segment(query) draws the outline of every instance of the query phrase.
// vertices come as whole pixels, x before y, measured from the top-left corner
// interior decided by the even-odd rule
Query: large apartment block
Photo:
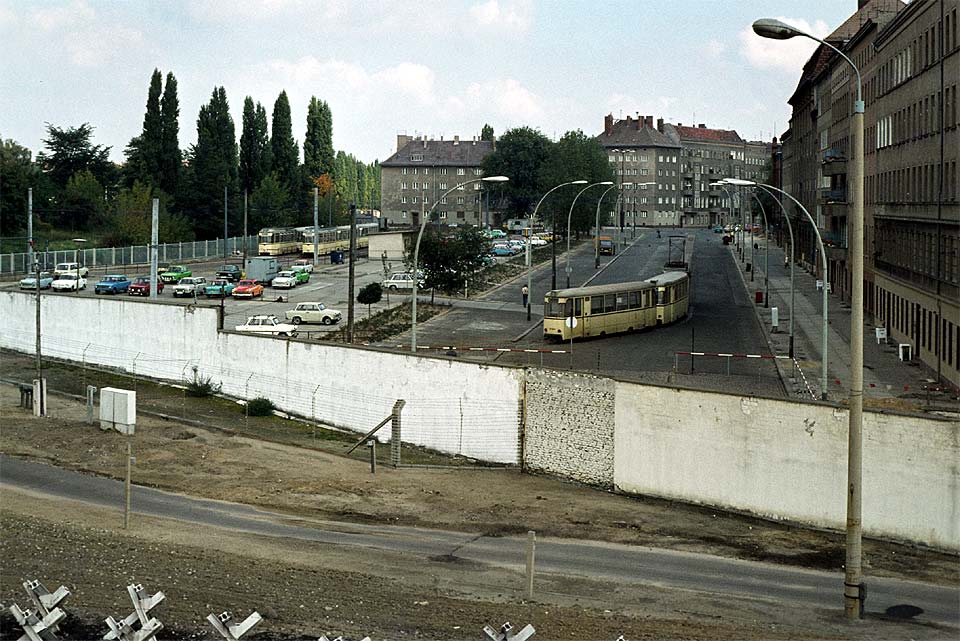
[[[770,143],[743,140],[736,131],[709,128],[703,123],[693,126],[675,125],[658,118],[654,127],[653,116],[639,115],[615,121],[612,115],[605,116],[604,133],[596,137],[606,150],[620,182],[626,183],[622,199],[625,222],[649,226],[700,227],[731,223],[739,220],[739,202],[736,192],[709,184],[724,177],[735,177],[761,181],[766,179],[772,159],[772,147]],[[731,204],[736,212],[731,214]]]
[[[931,370],[931,380],[941,379],[960,386],[960,253],[957,155],[960,144],[957,98],[960,58],[958,50],[958,0],[859,0],[857,12],[826,39],[845,53],[860,69],[865,103],[864,206],[864,311],[898,343],[909,345],[913,356]],[[828,263],[827,279],[835,294],[849,301],[851,285],[847,255],[848,181],[852,112],[857,80],[848,63],[829,49],[821,45],[806,64],[790,104],[794,108],[789,131],[783,135],[783,176],[785,189],[800,200],[814,216],[823,239]],[[797,208],[787,204],[787,209],[795,228],[799,228],[797,252],[812,270],[820,271],[820,258],[814,235]]]
[[[454,226],[467,224],[483,226],[491,222],[480,182],[464,185],[460,184],[482,177],[481,165],[484,158],[494,150],[494,142],[481,140],[477,137],[464,142],[457,136],[449,140],[397,135],[397,152],[381,163],[381,217],[386,219],[388,225],[398,226],[419,224],[420,218],[435,204],[439,223]],[[452,188],[452,193],[442,196]]]

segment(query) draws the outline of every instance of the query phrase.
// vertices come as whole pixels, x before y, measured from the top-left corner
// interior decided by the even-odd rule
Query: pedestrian
[[[528,286],[524,285],[521,290],[523,307],[527,307],[529,298],[529,291]]]

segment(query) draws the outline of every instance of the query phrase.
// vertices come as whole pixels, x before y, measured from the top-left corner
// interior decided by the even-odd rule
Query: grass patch
[[[354,340],[366,342],[380,342],[409,330],[412,325],[411,305],[406,302],[379,312],[361,320],[354,320]],[[422,323],[449,308],[445,306],[418,302],[417,309],[417,315],[418,323]],[[332,332],[324,333],[318,336],[318,340],[341,342],[346,342],[347,330],[345,325]]]

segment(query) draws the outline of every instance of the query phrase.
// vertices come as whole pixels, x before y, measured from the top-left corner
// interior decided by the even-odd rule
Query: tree
[[[467,227],[458,230],[454,235],[445,235],[433,228],[426,230],[421,241],[417,267],[424,271],[426,287],[446,292],[458,291],[483,265],[483,258],[486,252],[488,241],[477,228]],[[412,263],[413,246],[408,253]]]
[[[74,128],[63,129],[47,123],[47,138],[43,140],[46,151],[37,154],[37,162],[47,174],[55,185],[61,188],[65,187],[70,177],[82,170],[89,169],[103,185],[112,185],[115,181],[116,169],[109,160],[110,148],[92,144],[91,139],[94,129],[88,122]]]
[[[64,191],[60,206],[73,214],[69,217],[69,225],[72,230],[85,228],[91,223],[99,225],[104,223],[104,191],[102,186],[90,170],[82,170],[70,178]]]
[[[234,210],[238,186],[237,151],[234,124],[229,112],[229,105],[224,87],[217,87],[213,91],[209,104],[201,106],[197,121],[197,142],[192,151],[194,205],[194,226],[204,238],[216,237],[222,226],[224,187]]]
[[[357,296],[357,302],[368,305],[368,318],[371,314],[371,305],[381,301],[383,292],[381,284],[377,282],[371,282],[361,288]]]
[[[167,208],[169,197],[157,188],[136,180],[133,185],[120,191],[114,201],[107,225],[108,232],[103,241],[109,246],[122,246],[147,243],[151,235],[152,203],[154,197],[160,200],[158,227],[159,243],[188,241],[194,238],[191,222],[181,215],[170,213]]]
[[[253,229],[275,226],[288,226],[295,223],[293,210],[288,208],[289,200],[289,194],[284,188],[275,172],[271,172],[261,182],[251,197],[252,204],[250,222]]]
[[[308,109],[306,135],[304,141],[304,165],[310,179],[333,172],[335,156],[332,140],[332,117],[329,107],[325,101],[321,101],[312,96]]]
[[[252,193],[269,172],[269,160],[270,154],[266,115],[265,111],[260,103],[255,104],[250,96],[245,98],[242,120],[242,132],[240,140],[240,160],[239,170],[240,188],[248,193]]]
[[[149,87],[142,132],[139,138],[139,149],[141,165],[141,174],[138,178],[143,182],[160,187],[161,182],[161,174],[160,163],[163,134],[163,125],[161,114],[160,102],[162,90],[162,74],[158,69],[154,69]]]
[[[482,166],[485,176],[505,175],[511,179],[498,187],[502,199],[501,207],[520,217],[530,214],[544,191],[541,181],[541,167],[550,154],[551,141],[538,131],[527,127],[522,127],[507,130],[497,143],[496,150],[484,159]]]
[[[177,91],[177,81],[172,72],[168,72],[160,104],[161,134],[160,148],[158,159],[160,179],[159,186],[167,193],[172,195],[178,192],[182,162],[182,155],[179,146],[179,103]]]
[[[271,141],[273,168],[281,185],[293,196],[292,190],[298,184],[299,148],[292,134],[292,122],[289,101],[286,92],[282,91],[276,101],[274,107],[272,120]]]
[[[51,186],[37,164],[32,161],[31,151],[11,139],[4,140],[0,136],[0,215],[0,237],[17,235],[26,228],[28,188],[34,188],[34,203],[44,203],[51,192]]]
[[[491,125],[485,124],[482,129],[480,137],[481,141],[494,141],[494,131]]]
[[[613,182],[615,177],[604,148],[596,139],[587,136],[580,130],[565,133],[558,142],[552,145],[547,159],[541,167],[541,184],[547,189],[565,182],[577,180],[587,180],[589,184],[606,181]],[[598,186],[585,193],[578,199],[571,218],[571,229],[578,233],[589,230],[595,222],[597,200],[604,191],[605,186]],[[571,203],[585,185],[578,188],[572,186],[568,189],[561,190],[552,195],[548,206],[557,214],[557,227],[566,232],[566,219]]]

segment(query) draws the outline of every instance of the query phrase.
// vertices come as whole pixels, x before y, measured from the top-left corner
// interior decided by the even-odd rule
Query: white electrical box
[[[777,306],[771,308],[771,324],[773,331],[778,330],[779,326],[779,311]]]
[[[136,421],[136,391],[108,388],[100,389],[100,426],[102,430],[114,429],[121,433],[133,435]]]

